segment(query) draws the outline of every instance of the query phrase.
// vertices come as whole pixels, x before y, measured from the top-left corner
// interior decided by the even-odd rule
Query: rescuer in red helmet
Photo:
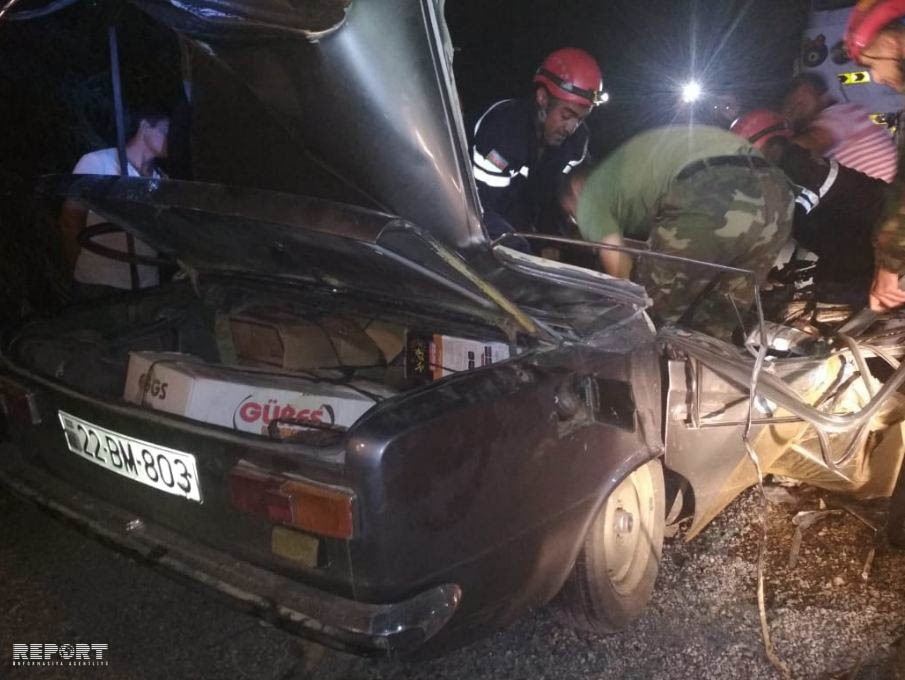
[[[905,27],[900,23],[905,15],[905,0],[860,0],[849,17],[845,33],[845,42],[846,50],[851,59],[869,68],[873,82],[885,85],[898,92],[905,94]]]
[[[530,96],[496,102],[481,115],[474,129],[471,149],[473,170],[484,212],[485,224],[493,239],[514,231],[537,231],[558,232],[558,224],[562,221],[556,198],[559,187],[571,170],[587,157],[588,131],[583,121],[597,105],[605,100],[601,72],[594,58],[583,50],[568,47],[554,51],[545,58],[533,77],[534,88]]]
[[[901,93],[905,93],[905,27],[901,23],[905,15],[905,0],[860,0],[849,17],[845,35],[846,50],[853,60],[869,68],[872,80]],[[870,308],[876,311],[882,311],[905,304],[905,291],[900,289],[898,280],[905,272],[905,198],[901,194],[885,212],[874,232],[873,239],[876,267],[870,294]],[[903,180],[900,169],[897,186]],[[902,164],[900,147],[900,168]]]
[[[734,120],[729,128],[731,132],[746,138],[755,148],[763,151],[768,142],[777,137],[789,138],[793,136],[793,132],[787,119],[773,111],[765,109],[757,109],[741,116]]]
[[[874,259],[871,238],[872,229],[880,217],[887,183],[843,165],[832,159],[821,157],[792,141],[793,131],[788,121],[778,113],[765,109],[758,109],[743,115],[732,124],[730,131],[745,138],[771,162],[783,171],[796,189],[792,234],[798,244],[816,254],[819,258],[814,275],[818,296],[823,301],[865,304],[874,269]]]

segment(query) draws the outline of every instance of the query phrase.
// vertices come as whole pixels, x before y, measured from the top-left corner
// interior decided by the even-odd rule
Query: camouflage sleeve
[[[905,192],[905,186],[900,182],[896,182],[891,189],[883,217],[876,227],[873,237],[876,265],[899,274],[905,274]]]

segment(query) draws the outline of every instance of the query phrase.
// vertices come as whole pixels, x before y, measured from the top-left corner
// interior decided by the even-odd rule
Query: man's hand
[[[616,277],[629,278],[631,274],[632,266],[632,259],[624,252],[607,249],[599,249],[599,255],[603,269],[606,273]],[[601,243],[609,245],[623,246],[624,242],[620,234],[612,234],[602,238]]]
[[[872,311],[882,312],[905,304],[905,291],[899,288],[899,275],[893,271],[877,267],[869,295],[869,306]]]

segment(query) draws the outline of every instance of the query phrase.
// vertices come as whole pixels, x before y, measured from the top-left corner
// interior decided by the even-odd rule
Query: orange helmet
[[[857,62],[860,58],[862,52],[888,24],[905,17],[905,0],[860,0],[849,15],[844,38],[846,50],[850,58]]]
[[[758,109],[745,114],[736,119],[730,126],[730,131],[747,139],[755,148],[762,149],[773,137],[791,137],[793,133],[786,119],[776,112],[766,109]]]
[[[545,58],[533,77],[533,82],[544,85],[551,95],[562,100],[593,107],[603,102],[602,75],[597,63],[592,56],[582,49],[567,47],[554,51]]]

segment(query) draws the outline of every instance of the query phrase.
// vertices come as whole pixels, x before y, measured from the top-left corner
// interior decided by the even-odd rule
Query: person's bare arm
[[[605,272],[610,275],[622,278],[627,278],[631,275],[632,262],[631,258],[626,254],[619,251],[608,249],[600,249],[599,254],[601,263]],[[621,234],[612,234],[603,238],[601,242],[603,244],[620,246],[624,245]]]
[[[810,126],[801,133],[793,137],[792,141],[798,145],[808,149],[821,156],[825,155],[828,150],[833,146],[833,138],[830,132],[824,128],[817,126]]]
[[[61,234],[61,245],[64,259],[73,270],[80,251],[78,239],[80,233],[85,227],[87,211],[74,201],[68,199],[64,201],[59,222]]]
[[[899,288],[899,275],[895,272],[877,266],[869,295],[869,306],[873,311],[882,312],[898,307],[905,303],[905,291]]]

